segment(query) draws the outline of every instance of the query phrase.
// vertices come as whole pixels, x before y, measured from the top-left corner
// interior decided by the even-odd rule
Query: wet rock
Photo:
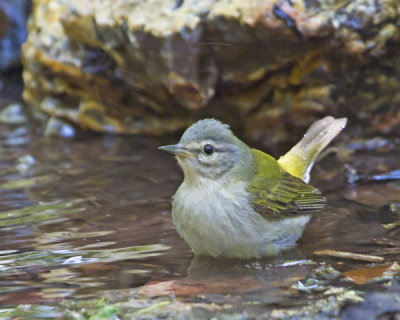
[[[400,202],[396,201],[391,201],[380,208],[379,213],[380,221],[385,224],[390,223],[396,222],[396,221],[400,220]]]
[[[345,308],[344,309],[341,315],[341,319],[345,320],[349,319],[356,320],[360,319],[364,320],[375,319],[387,319],[382,316],[388,316],[388,320],[392,318],[396,319],[395,314],[400,314],[400,306],[399,302],[400,294],[400,281],[398,275],[392,284],[387,290],[382,292],[378,291],[371,292],[365,297],[365,301],[363,303],[356,305],[351,305]],[[391,314],[394,317],[390,317]]]
[[[24,124],[26,121],[25,111],[22,105],[18,103],[13,103],[4,108],[0,113],[0,122],[6,124]]]
[[[317,268],[314,271],[306,280],[302,281],[298,281],[292,288],[302,292],[310,293],[311,292],[322,292],[327,290],[331,282],[340,277],[341,273],[333,268],[332,266],[326,264],[322,264]]]
[[[399,14],[396,1],[369,2],[362,0],[347,2],[311,1],[194,1],[90,0],[84,7],[79,0],[37,0],[34,5],[28,40],[24,47],[25,85],[24,98],[31,106],[51,115],[68,119],[93,130],[129,133],[161,134],[182,129],[196,118],[214,116],[244,129],[247,137],[266,144],[284,141],[295,141],[306,126],[323,114],[351,115],[353,126],[383,133],[399,133],[400,79],[400,59],[397,54],[400,45]]]
[[[329,281],[339,278],[341,275],[341,273],[333,268],[332,266],[324,264],[315,270],[315,275],[320,279],[327,280],[331,280]]]
[[[4,71],[19,64],[20,64],[21,48],[22,43],[25,41],[27,35],[26,26],[26,21],[30,10],[31,0],[14,0],[12,1],[1,1],[0,4],[0,71]]]
[[[44,135],[49,137],[52,136],[64,138],[71,138],[75,136],[75,128],[70,124],[65,121],[62,121],[64,120],[53,117],[49,117],[51,118],[47,121],[46,127],[44,133]]]
[[[26,174],[36,163],[36,162],[35,158],[31,155],[27,154],[27,155],[22,156],[17,159],[17,163],[16,168],[20,174]]]

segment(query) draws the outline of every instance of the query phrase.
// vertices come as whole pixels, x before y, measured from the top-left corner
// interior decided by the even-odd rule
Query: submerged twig
[[[375,256],[362,254],[353,253],[349,252],[345,252],[330,250],[320,250],[313,253],[316,255],[329,256],[333,257],[349,259],[364,261],[373,262],[380,262],[384,261],[384,258],[379,256]]]

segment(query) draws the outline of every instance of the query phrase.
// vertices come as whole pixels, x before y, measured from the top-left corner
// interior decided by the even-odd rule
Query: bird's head
[[[194,180],[198,178],[215,180],[228,173],[237,171],[238,175],[243,170],[243,167],[251,166],[251,160],[247,157],[251,155],[250,148],[235,136],[230,129],[228,125],[224,124],[217,120],[213,119],[205,119],[197,122],[191,126],[185,131],[178,144],[159,147],[159,149],[166,151],[175,155],[184,172],[185,179]]]

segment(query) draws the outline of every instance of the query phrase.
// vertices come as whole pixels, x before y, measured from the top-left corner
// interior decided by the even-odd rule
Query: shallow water
[[[35,125],[28,123],[16,125],[0,124],[0,319],[18,318],[86,318],[96,311],[96,302],[104,296],[108,304],[118,305],[119,318],[208,318],[226,314],[240,318],[263,317],[284,318],[295,314],[310,317],[321,315],[338,317],[344,305],[362,301],[365,292],[389,283],[391,276],[372,284],[356,285],[341,274],[350,270],[398,262],[400,249],[398,229],[387,230],[382,212],[386,203],[400,199],[400,184],[396,180],[379,182],[367,181],[375,173],[399,169],[400,148],[396,141],[391,143],[392,148],[369,149],[361,147],[352,154],[332,154],[316,165],[312,183],[323,190],[328,198],[328,208],[314,217],[297,247],[275,258],[251,261],[218,260],[193,256],[186,244],[178,237],[172,225],[169,200],[183,177],[173,158],[157,150],[158,145],[176,142],[177,137],[151,138],[104,135],[82,132],[72,139],[44,137]],[[318,256],[313,252],[324,249],[337,250],[381,256],[385,261],[373,262]],[[344,167],[348,162],[362,179],[356,184],[348,184]],[[355,150],[355,146],[343,142],[341,147]]]

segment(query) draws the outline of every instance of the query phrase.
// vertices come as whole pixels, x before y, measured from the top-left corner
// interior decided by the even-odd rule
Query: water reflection
[[[155,278],[171,274],[178,275],[177,271],[166,263],[161,263],[159,257],[167,255],[171,245],[176,239],[169,217],[169,190],[177,181],[178,176],[172,167],[164,174],[165,168],[154,150],[158,142],[147,139],[124,137],[107,137],[91,134],[85,134],[70,142],[57,139],[47,139],[35,134],[35,130],[27,125],[2,125],[0,127],[0,171],[0,231],[2,236],[0,240],[0,280],[3,298],[0,303],[35,303],[79,296],[90,297],[100,290],[135,287]],[[177,251],[173,250],[165,261],[177,259]],[[18,297],[15,301],[15,292],[25,292]]]

